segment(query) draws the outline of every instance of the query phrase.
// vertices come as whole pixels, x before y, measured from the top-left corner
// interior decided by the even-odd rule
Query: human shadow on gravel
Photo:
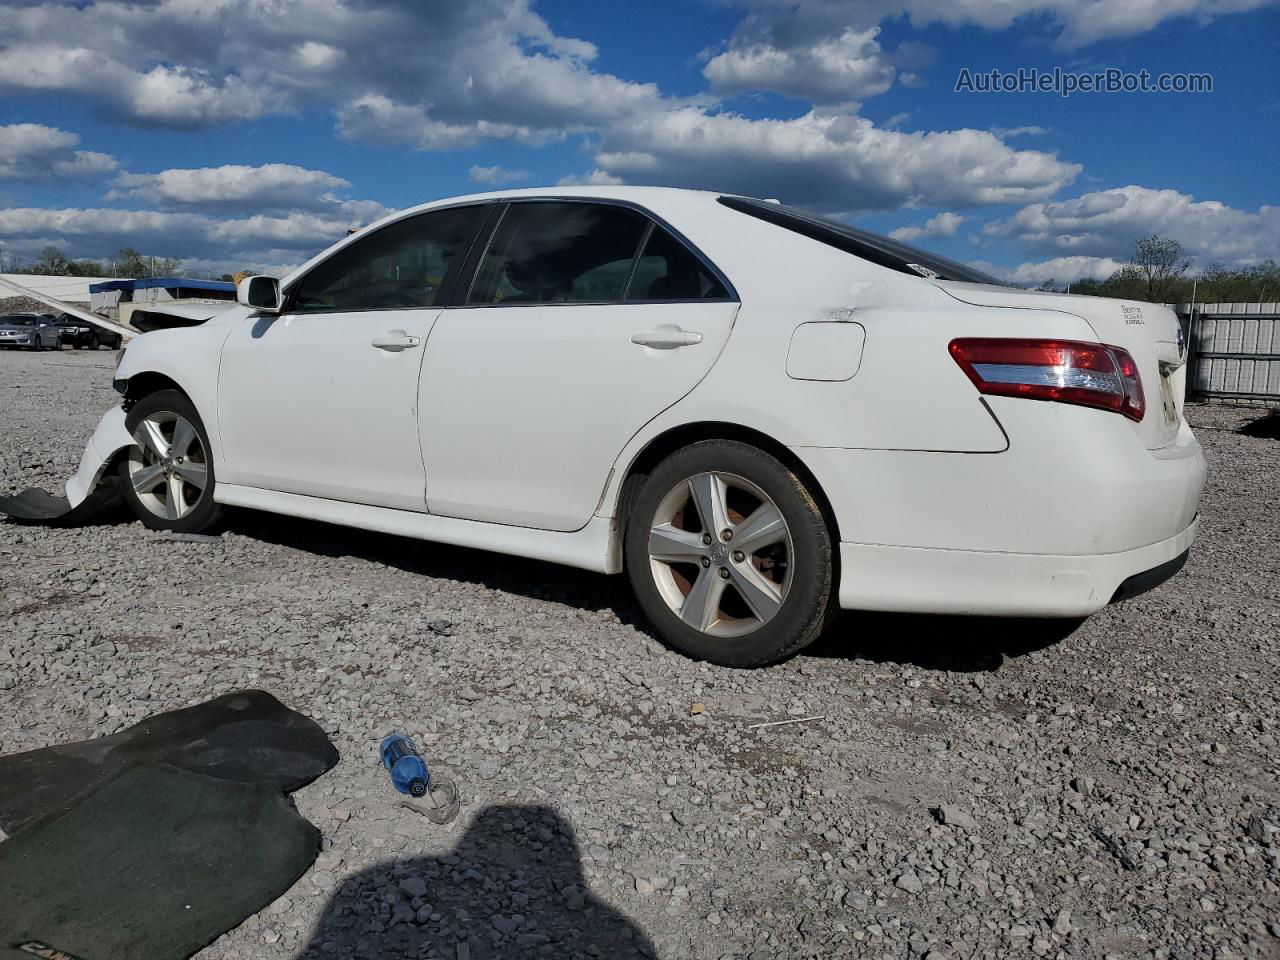
[[[526,805],[490,806],[479,811],[451,855],[385,862],[347,878],[330,900],[298,960],[382,960],[386,958],[430,958],[483,960],[590,956],[628,960],[655,957],[655,947],[637,924],[590,893],[582,871],[578,846],[571,826],[551,807]]]
[[[1016,658],[1054,645],[1072,634],[1084,621],[1080,619],[1047,619],[901,614],[843,611],[817,642],[802,652],[801,656],[869,660],[878,663],[912,665],[923,669],[959,672],[990,672],[999,669],[1007,658]]]

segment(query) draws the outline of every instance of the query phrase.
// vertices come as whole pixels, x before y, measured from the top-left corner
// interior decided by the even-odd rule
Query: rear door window
[[[513,202],[506,211],[481,262],[466,302],[472,304],[592,303],[621,301],[637,254],[648,227],[649,219],[634,209],[617,205],[569,201]]]

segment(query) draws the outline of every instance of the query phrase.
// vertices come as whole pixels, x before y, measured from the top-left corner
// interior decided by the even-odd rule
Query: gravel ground
[[[343,754],[339,767],[296,795],[297,806],[325,835],[320,860],[283,898],[201,952],[203,960],[258,957],[831,957],[1280,957],[1280,669],[1280,441],[1257,430],[1258,407],[1189,407],[1211,465],[1200,541],[1176,581],[1076,626],[846,613],[814,650],[780,666],[746,673],[697,664],[665,651],[649,634],[622,581],[537,563],[242,512],[217,543],[168,542],[132,523],[67,530],[0,525],[0,753],[110,733],[148,714],[242,687],[262,687],[322,722]],[[60,490],[101,412],[113,403],[110,354],[0,354],[0,493],[35,483]],[[428,759],[458,779],[463,814],[444,828],[400,807],[375,758],[379,737],[398,725],[417,737]],[[816,715],[823,719],[752,731],[751,723]]]

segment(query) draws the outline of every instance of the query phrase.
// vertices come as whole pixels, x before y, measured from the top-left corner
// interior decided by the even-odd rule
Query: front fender
[[[78,470],[66,484],[67,498],[73,508],[79,506],[97,487],[110,463],[120,451],[133,445],[134,441],[125,424],[125,410],[117,405],[106,412],[86,445]]]
[[[136,336],[125,352],[115,373],[116,380],[127,380],[146,374],[158,374],[176,384],[190,399],[200,416],[211,444],[211,454],[216,465],[222,463],[222,447],[217,415],[217,397],[218,375],[222,345],[231,332],[235,323],[243,322],[248,315],[246,310],[240,308],[219,314],[204,324],[194,327],[156,330]]]

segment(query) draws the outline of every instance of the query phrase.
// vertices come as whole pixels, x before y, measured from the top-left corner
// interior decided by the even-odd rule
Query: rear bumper
[[[896,612],[1048,617],[1080,617],[1092,614],[1115,599],[1123,599],[1152,588],[1175,573],[1198,533],[1198,515],[1183,531],[1163,541],[1127,551],[1093,555],[1041,555],[841,543],[840,607]]]

